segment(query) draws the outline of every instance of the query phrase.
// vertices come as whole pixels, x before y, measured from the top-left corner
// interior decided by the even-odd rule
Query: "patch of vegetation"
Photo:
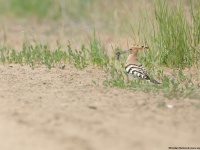
[[[154,84],[144,80],[145,81],[139,80],[136,82],[132,80],[130,81],[127,73],[126,72],[115,68],[115,66],[112,66],[109,71],[110,71],[110,77],[105,80],[104,79],[103,85],[106,87],[117,87],[119,88],[133,90],[147,92],[154,91],[152,92],[162,93],[166,97],[172,98],[173,97],[187,97],[200,99],[200,92],[199,94],[198,90],[200,87],[199,83],[195,84],[183,74],[182,69],[180,69],[178,73],[174,73],[174,75],[172,76],[163,75],[163,70],[158,70],[158,72],[162,72],[162,74],[157,75],[160,80],[161,78],[162,84],[160,85]]]
[[[132,90],[137,90],[147,92],[151,91],[164,94],[167,97],[183,97],[200,98],[199,90],[200,86],[192,82],[192,77],[188,77],[183,74],[182,68],[194,66],[194,64],[198,64],[200,53],[198,46],[200,39],[199,29],[200,27],[200,7],[198,1],[196,3],[195,8],[191,5],[190,17],[191,21],[188,21],[183,14],[183,7],[181,3],[175,6],[171,10],[163,1],[158,0],[155,6],[155,18],[153,19],[144,10],[142,21],[138,24],[137,33],[133,28],[132,30],[135,37],[140,37],[138,42],[134,37],[135,42],[142,43],[149,46],[150,50],[143,53],[139,52],[139,59],[147,69],[150,76],[150,77],[155,76],[155,72],[157,72],[156,76],[162,81],[161,85],[152,84],[146,81],[142,81],[138,80],[137,82],[131,81],[130,82],[128,74],[124,70],[124,65],[126,60],[126,56],[120,56],[120,61],[117,63],[115,57],[109,58],[103,45],[96,36],[95,31],[92,39],[90,39],[89,48],[86,48],[83,43],[80,50],[72,50],[70,42],[68,44],[68,50],[63,50],[58,40],[57,42],[57,49],[53,50],[49,50],[48,46],[35,42],[34,46],[27,41],[26,34],[25,37],[26,40],[23,44],[22,51],[17,53],[14,49],[10,50],[5,47],[0,48],[1,54],[1,63],[18,63],[22,65],[29,65],[33,70],[36,64],[46,66],[50,69],[56,65],[67,64],[72,64],[78,69],[82,70],[88,65],[92,65],[96,68],[102,69],[111,76],[102,81],[105,87],[115,87]],[[162,69],[157,68],[165,66],[174,68],[178,68],[178,72],[174,70],[172,77],[164,74]],[[120,50],[119,48],[113,49],[114,53]],[[91,5],[88,3],[81,3],[80,5]],[[48,3],[49,7],[53,4]],[[97,85],[95,81],[91,81]],[[8,1],[12,3],[12,0]],[[77,4],[77,1],[73,2]],[[85,10],[85,7],[81,8]]]
[[[53,51],[49,50],[47,45],[44,45],[40,43],[37,43],[34,39],[35,46],[31,45],[27,38],[25,33],[25,42],[24,42],[22,47],[22,51],[21,51],[17,53],[13,48],[11,51],[5,47],[1,48],[0,47],[1,55],[1,62],[4,63],[18,63],[22,65],[30,65],[31,68],[34,69],[35,64],[48,66],[47,67],[50,69],[55,66],[62,63],[67,63],[72,64],[77,68],[82,70],[83,69],[89,64],[95,65],[93,66],[104,69],[102,68],[107,68],[107,66],[109,62],[109,58],[105,50],[104,46],[101,45],[94,32],[94,35],[90,42],[90,47],[88,50],[83,43],[82,46],[80,50],[74,49],[76,50],[72,50],[70,42],[68,42],[68,47],[67,51],[63,51],[61,50],[61,46],[58,40],[56,41],[57,45],[57,49]]]
[[[154,92],[161,93],[165,96],[170,98],[173,97],[181,97],[200,98],[200,94],[197,90],[200,88],[199,83],[195,85],[192,81],[192,76],[189,78],[183,74],[181,66],[178,70],[173,70],[173,76],[168,76],[163,73],[163,70],[157,70],[157,77],[162,81],[162,85],[158,85],[144,81],[139,80],[135,83],[133,80],[129,80],[129,75],[125,72],[124,67],[126,57],[121,55],[119,61],[116,62],[115,55],[111,58],[108,57],[107,53],[105,53],[105,48],[97,38],[94,31],[93,37],[90,41],[90,47],[86,48],[84,44],[82,46],[80,50],[72,50],[70,42],[68,44],[68,49],[65,51],[61,50],[61,44],[57,40],[57,49],[53,50],[49,50],[47,45],[44,45],[33,40],[35,42],[35,46],[31,45],[27,39],[25,33],[25,41],[22,47],[22,51],[16,52],[14,49],[10,50],[5,47],[0,48],[1,54],[1,63],[18,63],[22,65],[29,65],[33,70],[36,65],[44,65],[50,69],[56,66],[61,66],[64,64],[72,64],[78,69],[82,70],[89,65],[93,65],[95,69],[96,67],[102,69],[108,74],[110,74],[110,77],[107,77],[103,82],[104,87],[116,87],[124,89],[134,90],[148,92],[152,91]],[[149,73],[150,77],[155,76],[154,72],[152,69]],[[115,48],[114,53],[119,50],[119,48]],[[91,81],[96,85],[97,85],[95,81]]]
[[[146,66],[162,66],[164,65],[168,67],[180,67],[184,68],[186,67],[190,67],[194,65],[198,65],[198,61],[200,56],[200,50],[198,46],[200,42],[200,36],[199,32],[200,24],[200,5],[199,1],[194,1],[194,5],[192,5],[192,0],[191,3],[190,11],[186,16],[182,1],[179,1],[179,4],[170,7],[166,3],[166,1],[160,0],[156,0],[154,7],[154,11],[155,9],[154,15],[148,15],[148,10],[144,9],[141,22],[138,25],[138,29],[132,29],[134,37],[140,37],[138,42],[148,45],[150,49],[144,53],[139,56],[140,60],[146,64]]]
[[[89,52],[89,59],[88,57],[89,62],[95,66],[98,66],[103,69],[103,67],[107,68],[107,66],[109,63],[109,58],[107,54],[106,52],[105,54],[105,47],[102,45],[101,44],[100,40],[98,40],[96,36],[95,31],[94,32],[93,37],[90,41],[90,48],[88,52]]]
[[[0,1],[0,12],[5,15],[5,14],[17,17],[27,17],[34,16],[39,18],[40,19],[45,17],[49,17],[54,18],[59,15],[59,7],[58,9],[59,4],[56,8],[55,6],[56,2],[53,0],[41,0],[43,1],[37,0],[26,1],[24,0],[4,0]],[[50,12],[54,11],[53,12],[53,13]]]

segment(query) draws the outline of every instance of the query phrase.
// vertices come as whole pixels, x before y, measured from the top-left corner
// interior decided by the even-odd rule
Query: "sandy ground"
[[[4,64],[0,63],[0,103],[0,150],[131,150],[135,149],[140,150],[160,150],[167,149],[174,146],[181,147],[200,147],[200,110],[190,104],[193,102],[198,102],[198,100],[188,99],[168,99],[159,94],[124,90],[115,88],[105,88],[100,84],[108,76],[100,70],[95,69],[90,66],[82,71],[78,70],[71,65],[68,65],[62,70],[58,68],[48,69],[44,66],[38,66],[33,70],[28,66],[21,66],[17,64]],[[33,34],[36,39],[45,38],[49,42],[57,40],[55,38],[61,39],[61,43],[68,40],[70,37],[59,34],[59,30],[47,35],[41,32],[51,27],[40,23],[37,28],[36,24],[28,28],[26,24],[22,24],[14,22],[15,26],[13,26],[13,21],[8,20],[4,20],[4,24],[7,21],[6,26],[6,43],[12,47],[20,48],[22,44],[23,40],[22,30],[27,30]],[[108,45],[114,41],[107,36],[102,42],[107,42]],[[159,99],[164,102],[166,106],[157,108]],[[93,85],[92,80],[95,80],[100,86]],[[76,37],[71,43],[76,47]],[[168,108],[167,105],[172,105],[174,108]],[[81,38],[81,42],[86,39]]]

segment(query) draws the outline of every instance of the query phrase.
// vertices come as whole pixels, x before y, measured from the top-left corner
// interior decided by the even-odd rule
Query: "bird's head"
[[[133,54],[137,56],[137,54],[139,50],[148,49],[148,47],[136,45],[133,44],[129,49],[121,51],[116,53],[117,58],[119,59],[119,56],[120,54],[129,52],[129,54]]]

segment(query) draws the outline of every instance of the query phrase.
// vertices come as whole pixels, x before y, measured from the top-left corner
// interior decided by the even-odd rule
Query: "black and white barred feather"
[[[126,72],[130,74],[134,80],[140,79],[143,80],[147,80],[152,82],[156,84],[160,84],[159,82],[155,80],[151,81],[149,75],[148,75],[146,70],[145,69],[142,65],[143,64],[137,64],[139,65],[133,64],[129,64],[126,66],[125,67]]]

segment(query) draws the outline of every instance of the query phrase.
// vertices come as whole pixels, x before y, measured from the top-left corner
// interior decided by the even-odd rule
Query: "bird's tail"
[[[154,78],[151,82],[155,84],[161,84],[161,83],[157,81],[156,81]]]

